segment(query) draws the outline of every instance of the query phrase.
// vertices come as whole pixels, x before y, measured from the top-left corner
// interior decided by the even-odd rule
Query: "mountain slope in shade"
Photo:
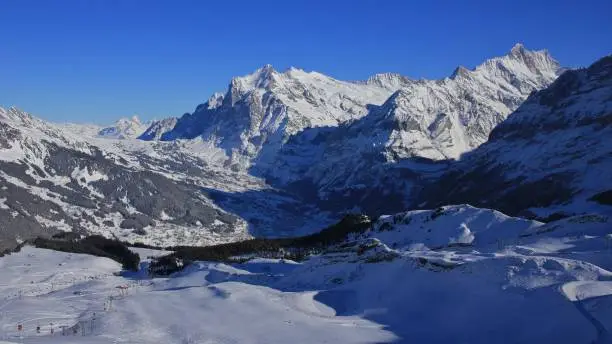
[[[468,202],[472,204],[489,206],[513,214],[546,217],[551,215],[560,216],[591,211],[610,212],[612,201],[612,141],[612,56],[607,56],[585,69],[567,71],[549,87],[533,95],[491,133],[489,141],[475,150],[466,154],[440,179],[434,181],[422,191],[420,199],[426,201],[426,205]]]
[[[177,118],[172,117],[168,118],[162,120],[152,121],[147,129],[136,137],[139,139],[144,140],[158,140],[165,134],[173,129],[177,122]]]

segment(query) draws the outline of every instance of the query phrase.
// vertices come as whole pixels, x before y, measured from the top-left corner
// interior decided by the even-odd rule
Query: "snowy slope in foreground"
[[[301,263],[268,259],[256,259],[243,264],[197,263],[170,278],[138,279],[141,275],[121,277],[111,274],[119,265],[106,259],[25,247],[20,253],[0,258],[0,270],[3,280],[0,290],[0,338],[16,343],[325,343],[610,343],[612,326],[612,238],[609,219],[601,216],[580,216],[546,224],[509,217],[494,211],[466,206],[449,206],[441,209],[403,213],[377,221],[370,230]],[[468,227],[475,240],[458,245],[445,243],[457,235],[456,227]],[[85,335],[58,337],[59,325],[72,326],[80,322],[85,328]],[[118,285],[130,285],[128,295],[114,300],[110,311],[104,311],[105,302]],[[14,339],[19,321],[24,325],[24,340]],[[55,338],[48,335],[51,321],[56,328]],[[40,335],[35,332],[36,324],[43,326]]]
[[[356,316],[335,318],[332,310],[308,298],[308,294],[287,293],[264,286],[236,282],[216,283],[215,279],[226,274],[251,275],[247,270],[223,265],[207,265],[205,269],[171,279],[135,280],[114,276],[108,271],[119,266],[106,259],[25,247],[20,253],[0,258],[0,268],[10,284],[1,288],[0,340],[23,343],[289,343],[310,343],[333,339],[346,343],[365,343],[390,341],[395,337],[379,325]],[[114,300],[109,311],[103,311],[109,296],[118,294],[117,285],[130,285],[128,296]],[[61,326],[72,327],[76,324],[81,324],[78,335],[61,336]],[[17,340],[17,323],[24,325],[23,340]],[[50,336],[50,323],[54,324],[55,336]],[[36,333],[36,325],[41,325],[41,334]],[[315,315],[303,310],[311,307]],[[257,274],[264,281],[267,274]],[[269,264],[274,268],[284,264]],[[17,294],[20,289],[23,295],[20,299]],[[54,291],[49,287],[54,282]]]

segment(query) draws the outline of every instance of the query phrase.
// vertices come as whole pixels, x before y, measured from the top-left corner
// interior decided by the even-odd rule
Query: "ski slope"
[[[270,264],[271,270],[262,274],[223,265],[203,264],[200,269],[175,278],[146,280],[112,275],[121,267],[109,259],[25,247],[18,253],[0,259],[0,270],[4,279],[0,291],[0,339],[12,343],[286,343],[338,342],[351,343],[390,342],[395,336],[380,325],[356,316],[334,317],[329,309],[313,300],[312,293],[289,294],[266,286],[237,282],[223,282],[227,273],[272,280],[276,265],[282,272],[295,265],[278,263]],[[61,326],[73,327],[77,323],[84,324],[85,336],[80,329],[76,335],[62,336]],[[126,296],[119,296],[118,285],[130,285]],[[115,296],[110,310],[104,311],[109,296]],[[23,332],[17,332],[17,324],[23,324]],[[36,326],[41,326],[41,333],[36,333]],[[50,333],[52,322],[55,334]]]
[[[578,216],[545,224],[507,216],[496,211],[461,205],[429,210],[413,211],[382,217],[369,230],[300,263],[260,258],[241,264],[198,262],[167,278],[148,278],[144,272],[118,274],[120,266],[109,259],[24,247],[20,252],[0,258],[0,340],[10,343],[422,343],[612,343],[612,232],[609,218],[600,215]],[[142,268],[147,266],[150,257],[168,253],[154,250],[134,249],[143,257]],[[62,326],[66,326],[68,335],[62,337]],[[24,331],[16,330],[20,323]]]

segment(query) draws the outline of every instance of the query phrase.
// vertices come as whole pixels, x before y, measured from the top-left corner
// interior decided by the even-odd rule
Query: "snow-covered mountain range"
[[[459,66],[450,77],[439,80],[415,80],[393,73],[378,74],[361,83],[340,81],[318,73],[292,68],[284,72],[278,72],[268,65],[249,75],[232,79],[225,95],[217,93],[191,113],[179,118],[174,128],[161,135],[152,126],[142,138],[159,138],[164,141],[200,138],[225,152],[226,165],[237,171],[245,171],[263,178],[276,187],[287,189],[332,210],[352,208],[376,214],[388,210],[378,206],[380,198],[396,192],[397,211],[407,205],[405,196],[413,193],[417,175],[435,173],[446,166],[446,159],[453,159],[485,142],[491,130],[522,103],[530,93],[548,86],[563,70],[547,51],[530,51],[518,43],[506,55],[488,60],[472,70]]]
[[[532,91],[547,87],[562,70],[557,62],[545,51],[529,51],[518,43],[507,55],[486,61],[472,70],[460,66],[450,77],[440,80],[415,80],[396,74],[378,74],[363,82],[350,82],[340,81],[316,72],[307,72],[294,68],[281,73],[267,65],[250,75],[233,78],[225,95],[216,94],[192,114],[187,114],[179,119],[174,129],[159,137],[163,140],[182,138],[189,139],[199,136],[225,150],[229,160],[243,168],[254,166],[265,171],[279,170],[276,166],[287,152],[282,150],[289,139],[311,128],[350,126],[349,133],[336,134],[342,137],[348,136],[342,146],[350,146],[349,150],[369,151],[378,150],[388,160],[416,156],[434,159],[455,158],[485,141],[489,132],[523,101]],[[334,147],[327,147],[326,155],[337,154]],[[313,161],[306,161],[304,165],[312,165]]]
[[[275,236],[311,232],[333,222],[345,211],[359,211],[376,215],[429,205],[435,206],[453,203],[472,203],[537,218],[588,212],[595,199],[607,199],[608,179],[600,178],[601,185],[593,186],[599,170],[608,168],[605,144],[608,82],[606,58],[587,70],[569,71],[549,88],[563,70],[546,51],[530,51],[518,43],[509,53],[486,61],[472,70],[460,66],[450,77],[439,80],[415,80],[393,73],[378,74],[362,82],[340,81],[324,75],[293,68],[281,73],[266,65],[249,76],[234,78],[225,94],[215,93],[192,114],[145,123],[135,118],[122,120],[107,128],[85,125],[48,123],[14,108],[0,110],[0,163],[2,236],[10,242],[59,230],[75,230],[161,245],[204,244],[236,240],[250,236]],[[519,202],[522,188],[547,194]],[[589,141],[589,145],[567,139],[573,135]],[[570,119],[577,115],[587,118],[576,125]],[[539,120],[542,127],[556,130],[532,131]],[[530,118],[528,125],[516,118]],[[529,95],[543,88],[522,105]],[[526,161],[523,154],[533,152]],[[483,145],[492,131],[490,142]]]
[[[472,70],[462,67],[443,80],[415,80],[395,74],[378,74],[362,82],[347,82],[293,68],[281,73],[268,65],[245,77],[233,78],[226,94],[214,94],[192,114],[144,123],[135,118],[121,120],[111,126],[48,123],[16,108],[0,109],[0,273],[6,283],[0,286],[0,343],[186,343],[217,342],[306,343],[332,341],[342,343],[388,342],[403,343],[612,343],[612,310],[612,54],[583,69],[564,70],[544,51],[530,51],[517,44],[507,55],[488,60]],[[65,231],[161,246],[203,246],[260,237],[297,236],[324,229],[320,234],[285,240],[255,240],[210,248],[137,249],[142,259],[139,271],[118,273],[120,266],[111,259],[16,245],[37,236],[48,237]],[[147,268],[163,261],[184,269],[164,278],[147,275]],[[354,223],[329,226],[348,211],[367,212]],[[204,255],[224,261],[204,262],[196,255],[203,250],[228,255]],[[58,238],[67,248],[79,242]],[[4,250],[22,249],[4,257]]]

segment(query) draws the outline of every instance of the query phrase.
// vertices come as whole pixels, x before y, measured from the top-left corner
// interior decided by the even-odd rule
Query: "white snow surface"
[[[371,229],[300,263],[276,259],[256,259],[240,264],[198,262],[167,278],[149,278],[142,272],[116,275],[120,265],[108,259],[25,247],[19,252],[0,258],[0,272],[3,277],[0,289],[0,340],[14,343],[337,343],[612,343],[612,240],[610,220],[603,216],[580,216],[544,224],[506,216],[495,211],[460,205],[431,210],[407,212],[380,219]],[[455,245],[444,238],[454,237],[468,227],[474,238]],[[84,327],[75,335],[61,336],[61,325],[70,327],[78,323]],[[147,265],[148,257],[167,253],[137,248]],[[117,286],[128,286],[127,295],[120,295]],[[109,310],[108,296],[115,297]],[[19,324],[24,326],[21,334],[16,330]],[[36,325],[41,325],[41,333],[36,333]],[[438,242],[449,245],[434,248]],[[50,335],[51,322],[56,331]]]

